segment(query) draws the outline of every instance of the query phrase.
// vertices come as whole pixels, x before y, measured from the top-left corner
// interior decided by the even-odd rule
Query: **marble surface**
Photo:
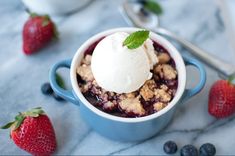
[[[0,0],[0,19],[1,23],[0,30],[0,108],[0,123],[1,125],[11,120],[17,112],[38,106],[42,106],[52,120],[57,135],[58,147],[56,154],[77,155],[138,155],[160,155],[164,154],[162,148],[163,143],[168,140],[175,140],[181,148],[184,144],[193,144],[197,147],[206,142],[212,142],[217,148],[217,154],[222,155],[234,155],[235,138],[235,116],[222,120],[216,120],[208,114],[207,109],[208,91],[211,85],[215,80],[219,79],[216,72],[206,67],[208,77],[206,85],[199,94],[188,101],[177,110],[173,120],[166,129],[151,139],[139,142],[117,142],[104,138],[95,132],[82,121],[79,116],[79,108],[67,102],[59,103],[52,98],[42,95],[40,91],[41,84],[48,80],[48,72],[51,66],[58,61],[72,57],[77,49],[86,39],[99,32],[110,28],[128,26],[119,13],[118,6],[122,1],[95,0],[88,7],[78,12],[60,17],[53,17],[58,27],[60,34],[60,40],[50,45],[39,53],[31,56],[25,56],[22,52],[21,48],[22,44],[21,35],[22,27],[28,16],[25,12],[23,6],[19,0]],[[214,0],[193,0],[195,1],[181,0],[174,1],[166,0],[161,0],[164,9],[164,13],[161,17],[161,25],[188,39],[209,52],[215,54],[223,60],[234,64],[234,54],[225,32],[226,29],[220,16],[220,11]],[[16,147],[9,137],[9,131],[5,130],[0,130],[0,154],[7,155],[19,155],[28,154]],[[192,87],[196,82],[198,78],[197,73],[194,69],[188,67],[188,87]],[[68,71],[62,70],[63,77],[67,80],[67,85],[70,86],[69,81]],[[188,54],[185,50],[177,44],[174,43],[181,53]]]
[[[231,0],[218,0],[217,3],[219,6],[221,11],[221,15],[224,20],[223,20],[226,27],[226,31],[227,33],[232,46],[233,46],[234,51],[235,49],[235,8],[234,10],[235,6],[235,1]]]

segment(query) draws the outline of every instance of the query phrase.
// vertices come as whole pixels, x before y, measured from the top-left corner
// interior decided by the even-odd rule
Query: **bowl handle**
[[[76,105],[79,105],[79,103],[77,99],[75,97],[72,91],[69,91],[64,89],[59,86],[56,80],[56,72],[58,69],[63,67],[68,68],[70,69],[71,63],[71,59],[67,60],[64,60],[57,63],[51,68],[49,75],[50,84],[55,93],[60,96],[66,100],[71,102]]]
[[[204,86],[206,82],[206,73],[204,68],[202,64],[198,61],[194,59],[187,57],[184,56],[183,58],[185,62],[186,66],[191,65],[198,69],[200,76],[200,80],[199,82],[194,88],[190,89],[185,89],[184,95],[182,99],[183,102],[187,100],[191,97],[195,95],[201,91]]]

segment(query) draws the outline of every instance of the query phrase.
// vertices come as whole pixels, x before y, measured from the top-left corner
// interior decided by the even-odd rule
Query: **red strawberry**
[[[35,108],[31,110],[26,112],[20,113],[15,117],[15,121],[9,123],[2,127],[0,128],[5,129],[12,127],[11,128],[11,135],[10,133],[11,138],[15,143],[17,146],[26,151],[34,155],[50,155],[55,151],[56,147],[56,142],[55,133],[52,125],[48,117],[41,108]]]
[[[23,50],[27,56],[37,51],[43,47],[51,41],[53,37],[58,37],[58,32],[57,34],[56,28],[54,24],[48,15],[42,16],[37,15],[33,13],[25,24],[23,30]]]
[[[233,79],[234,78],[227,80],[219,80],[213,84],[212,88],[210,89],[208,105],[208,109],[209,113],[217,118],[222,118],[227,117],[235,113],[235,85],[234,85],[231,83]]]

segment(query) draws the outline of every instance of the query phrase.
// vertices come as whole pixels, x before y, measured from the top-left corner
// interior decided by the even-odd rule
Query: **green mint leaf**
[[[15,122],[15,121],[11,122],[10,122],[5,125],[1,127],[0,128],[3,129],[7,129],[11,127]]]
[[[61,88],[65,89],[65,86],[63,78],[58,74],[56,72],[56,81]]]
[[[162,14],[163,10],[160,4],[154,0],[146,0],[144,4],[144,7],[145,9],[158,15]]]
[[[145,30],[140,30],[142,31],[137,31],[131,34],[127,37],[123,43],[123,45],[128,47],[128,49],[135,49],[141,46],[149,37],[149,31]]]

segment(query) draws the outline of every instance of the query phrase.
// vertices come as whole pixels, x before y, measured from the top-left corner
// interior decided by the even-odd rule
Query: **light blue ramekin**
[[[93,43],[99,39],[103,37],[118,31],[126,32],[130,33],[139,30],[138,28],[118,28],[105,31],[100,33],[92,37],[85,42],[77,51],[74,56],[72,60],[65,60],[57,63],[51,68],[49,77],[51,85],[56,94],[62,97],[68,101],[78,106],[80,110],[80,116],[96,131],[102,135],[107,137],[113,139],[121,141],[132,141],[143,140],[151,137],[155,135],[167,125],[173,117],[175,110],[179,105],[196,94],[202,89],[205,84],[206,80],[206,74],[204,69],[200,62],[191,58],[182,57],[175,47],[168,41],[164,38],[152,32],[150,34],[150,38],[158,43],[168,50],[171,56],[174,60],[176,64],[176,68],[178,73],[178,88],[174,98],[165,108],[158,112],[148,116],[136,118],[124,118],[111,115],[107,113],[103,112],[95,107],[87,101],[81,92],[78,85],[76,75],[76,69],[79,65],[84,55],[85,50]],[[57,70],[63,67],[70,69],[70,81],[71,81],[73,90],[65,90],[58,86],[55,75]],[[199,72],[200,77],[200,81],[194,88],[190,89],[185,89],[186,81],[186,65],[191,65],[197,68]]]

